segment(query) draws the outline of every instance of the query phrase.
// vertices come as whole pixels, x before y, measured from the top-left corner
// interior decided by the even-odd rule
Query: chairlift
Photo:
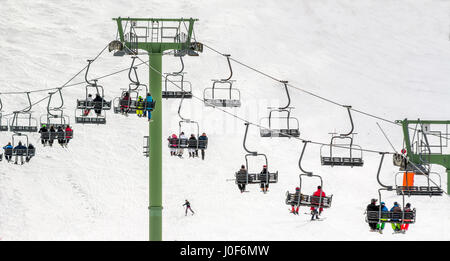
[[[362,148],[358,145],[353,144],[353,136],[357,133],[353,133],[354,127],[353,120],[351,114],[351,106],[343,106],[347,109],[350,120],[351,125],[351,129],[349,133],[336,135],[336,133],[330,133],[332,136],[331,141],[329,145],[322,145],[320,151],[321,160],[321,164],[325,166],[342,166],[359,167],[363,166],[364,162],[362,156]],[[333,148],[339,148],[344,149],[349,151],[349,157],[341,156],[336,156],[333,152]],[[329,152],[327,155],[323,150],[323,148],[329,146]],[[342,143],[337,143],[336,140],[349,141]]]
[[[288,81],[281,81],[284,85],[288,100],[287,106],[275,108],[273,107],[268,107],[269,111],[269,117],[262,118],[260,121],[260,137],[287,137],[289,138],[294,137],[299,137],[300,135],[299,126],[299,122],[297,118],[291,116],[291,109],[294,107],[289,107],[291,101],[287,85]],[[281,121],[286,121],[286,127],[273,128],[272,125],[274,119]],[[282,113],[286,113],[288,116],[271,116],[275,112]],[[268,123],[268,129],[261,126],[267,126],[266,123]]]
[[[408,171],[404,172],[400,172],[396,173],[395,178],[395,183],[397,194],[400,195],[404,194],[408,196],[443,196],[443,191],[441,187],[441,176],[436,172],[430,172],[425,175],[420,172],[415,171],[411,172]],[[414,185],[414,177],[425,177],[427,181],[427,186],[420,186]],[[430,180],[430,175],[438,176],[439,183],[434,185],[430,183],[431,179]],[[398,176],[403,173],[403,185],[397,185]]]
[[[182,98],[191,99],[192,97],[192,86],[190,82],[185,80],[184,81],[184,76],[185,72],[183,72],[184,68],[184,63],[182,57],[183,56],[180,56],[181,66],[182,64],[181,70],[177,72],[167,73],[166,72],[164,89],[162,92],[162,98],[167,98],[165,99],[174,98]],[[181,89],[181,90],[172,91],[168,90],[168,83],[174,84],[178,83],[180,85]],[[169,78],[173,79],[174,80],[169,80]],[[184,88],[187,87],[187,89]]]
[[[183,138],[180,137],[176,138],[169,137],[168,142],[168,147],[170,148],[185,149],[183,148],[199,150],[198,149],[204,150],[207,149],[208,141],[209,140],[201,140],[199,139],[200,135],[199,126],[198,122],[194,121],[190,119],[183,118],[181,114],[181,109],[184,98],[182,98],[180,102],[178,110],[178,114],[181,120],[179,122],[179,134],[183,133],[183,125],[188,125],[186,124],[194,125],[196,130],[196,134],[195,135],[196,139],[194,140],[186,136]]]
[[[303,188],[302,183],[302,177],[306,178],[310,178],[317,177],[320,181],[320,186],[323,192],[323,181],[321,176],[313,174],[313,172],[306,171],[302,168],[301,163],[307,143],[311,141],[303,141],[304,145],[302,151],[298,164],[301,173],[299,176],[300,184],[299,186],[300,190],[293,193],[290,193],[288,190],[286,193],[286,199],[285,201],[287,205],[294,206],[302,206],[324,208],[330,208],[332,200],[333,195],[322,197],[322,193],[318,196],[307,195],[302,193]]]
[[[32,106],[31,101],[29,94],[29,92],[26,92],[29,104],[29,108],[19,111],[14,111],[12,120],[9,123],[9,130],[13,132],[35,132],[39,131],[37,126],[38,124],[36,119],[32,117],[32,114],[31,110]]]
[[[12,160],[13,155],[14,156],[24,156],[28,159],[36,155],[36,149],[34,148],[29,148],[29,140],[27,135],[26,134],[18,133],[14,133],[12,136],[12,148],[5,149],[5,156],[10,156]],[[15,148],[18,143],[17,140],[16,142],[17,137],[25,137],[26,139],[26,144],[21,144],[26,148],[21,149]]]
[[[64,116],[63,109],[64,102],[62,94],[61,89],[62,88],[58,88],[58,93],[59,91],[61,101],[61,105],[58,107],[51,108],[50,106],[53,94],[57,92],[49,93],[49,96],[47,108],[47,114],[45,115],[41,115],[40,120],[40,127],[44,127],[42,126],[45,125],[49,128],[52,126],[56,129],[60,128],[58,127],[64,128],[68,125],[70,125],[70,120],[69,116],[65,115]]]
[[[230,75],[227,79],[213,80],[213,84],[211,88],[206,88],[203,93],[203,95],[205,106],[216,107],[241,107],[241,102],[240,91],[237,89],[232,87],[234,81],[230,79],[232,78],[233,73],[230,60],[230,54],[226,54],[224,55],[227,59],[230,71]],[[228,98],[217,98],[216,91],[221,93],[228,92]],[[224,85],[229,87],[220,87]]]
[[[365,219],[367,223],[393,223],[410,224],[415,223],[416,217],[416,209],[414,208],[410,211],[404,211],[405,205],[405,194],[402,194],[402,210],[398,212],[390,211],[382,211],[380,206],[378,211],[366,211],[366,219]],[[382,201],[381,191],[392,191],[392,188],[385,187],[378,189],[379,198],[379,202],[383,202]]]
[[[77,106],[75,110],[75,122],[83,124],[106,124],[106,110],[111,110],[111,101],[104,100],[104,90],[103,86],[97,84],[97,80],[89,81],[87,76],[89,71],[90,66],[93,60],[87,60],[88,64],[85,75],[85,80],[87,84],[85,90],[86,88],[86,95],[84,100],[77,100]],[[89,98],[89,90],[95,87],[95,92],[101,99],[101,101],[95,101],[91,98]],[[94,116],[90,116],[90,110],[100,111]],[[78,116],[77,114],[77,110],[79,111]]]
[[[409,168],[405,171],[397,172],[395,176],[395,188],[382,184],[379,177],[385,154],[388,154],[384,152],[379,154],[382,155],[379,166],[377,174],[377,178],[378,182],[381,186],[391,190],[395,189],[398,195],[417,196],[443,196],[443,191],[441,187],[441,177],[438,173],[434,172],[428,172],[426,173],[416,169]],[[427,186],[420,186],[414,185],[414,177],[421,177],[424,176],[427,180]],[[436,175],[439,179],[439,183],[437,184],[430,179],[430,175]],[[399,186],[397,181],[400,174],[403,174],[403,184]]]
[[[246,127],[243,144],[244,149],[248,154],[245,155],[246,167],[246,173],[235,172],[235,182],[237,185],[242,184],[248,185],[249,184],[259,184],[263,183],[267,184],[272,183],[278,183],[278,171],[270,173],[269,169],[268,160],[266,155],[255,151],[249,151],[246,146],[246,140],[248,131],[249,123],[245,122]],[[250,173],[248,161],[248,157],[263,157],[265,161],[265,165],[267,168],[267,173]]]
[[[380,223],[382,222],[387,223],[402,223],[402,225],[406,223],[415,223],[416,212],[415,208],[409,212],[404,211],[405,203],[405,193],[398,194],[402,196],[403,201],[402,206],[402,212],[385,211],[381,211],[381,206],[378,211],[366,211],[366,223]],[[382,190],[389,191],[398,190],[398,189],[388,185],[383,184],[380,179],[380,174],[385,154],[389,154],[386,152],[380,152],[381,157],[377,173],[377,181],[382,188],[378,189],[379,197],[380,202],[382,202],[381,193]]]
[[[146,110],[146,108],[150,108],[150,111],[155,108],[155,100],[149,105],[147,105],[146,96],[147,98],[148,89],[147,85],[140,83],[138,78],[137,69],[134,65],[135,59],[138,57],[134,56],[132,58],[133,60],[129,70],[128,77],[131,82],[129,85],[128,89],[122,91],[121,97],[116,97],[113,101],[114,113],[118,114],[119,113],[131,114],[135,114],[138,107],[138,100],[139,96],[143,96],[142,107],[143,105],[142,111]],[[131,73],[133,69],[136,80],[131,79]],[[145,90],[143,95],[142,90]]]
[[[52,108],[50,107],[52,96],[57,92],[49,93],[49,98],[47,108],[47,115],[41,115],[40,120],[40,126],[41,128],[45,126],[49,131],[45,132],[41,132],[41,139],[46,140],[63,139],[61,140],[73,139],[73,131],[66,131],[66,129],[70,124],[70,116],[64,115],[63,110],[64,100],[61,92],[61,88],[59,88],[58,91],[60,95],[61,101],[61,106]],[[55,132],[50,131],[51,127],[54,127]],[[63,131],[61,132],[57,131],[60,127]]]

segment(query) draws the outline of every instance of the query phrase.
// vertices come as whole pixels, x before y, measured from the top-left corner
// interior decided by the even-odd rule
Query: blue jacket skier
[[[153,101],[153,99],[150,93],[147,93],[146,102],[146,104],[145,113],[148,114],[148,119],[150,122],[151,118],[151,112],[154,108],[152,107]]]
[[[386,221],[386,219],[380,218],[381,223],[377,224],[377,228],[380,234],[383,230],[385,226],[385,222],[382,221]],[[385,202],[380,202],[381,211],[384,212],[389,212],[388,208],[385,206]]]
[[[10,141],[6,146],[3,147],[3,148],[5,151],[5,159],[9,162],[11,160],[12,156],[12,150],[13,148]]]
[[[18,145],[15,148],[14,146],[14,151],[16,155],[15,162],[15,164],[18,164],[18,156],[22,157],[21,158],[21,162],[22,166],[24,164],[23,155],[26,154],[27,147],[25,146],[19,141]]]

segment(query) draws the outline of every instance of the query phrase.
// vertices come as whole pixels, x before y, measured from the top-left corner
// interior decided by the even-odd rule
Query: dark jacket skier
[[[106,102],[97,92],[96,96],[93,101],[94,103],[94,110],[98,117],[99,116],[101,115],[101,110],[102,112],[103,104],[101,104]]]
[[[199,142],[199,149],[201,149],[202,159],[203,161],[205,157],[205,150],[207,147],[208,142],[208,138],[206,134],[207,133],[202,133],[202,135],[198,138]]]
[[[49,141],[48,141],[50,146],[52,146],[52,145],[54,141],[55,136],[56,138],[56,131],[54,127],[53,128],[53,124],[50,128],[49,133]]]
[[[198,156],[197,144],[197,140],[194,134],[191,134],[191,135],[188,142],[188,147],[189,157],[193,157],[193,159],[196,155]]]
[[[185,204],[182,205],[185,206],[186,206],[185,215],[186,217],[187,215],[188,208],[190,210],[192,215],[194,215],[194,211],[192,210],[190,206],[190,202],[187,200],[185,200]]]
[[[368,217],[370,212],[374,213],[372,212],[374,211],[378,212],[379,210],[379,206],[376,205],[377,199],[372,199],[370,204],[367,206],[366,210]],[[369,226],[373,232],[374,231],[375,231],[377,226],[378,220],[377,218],[368,218]]]
[[[21,158],[21,164],[25,163],[24,162],[23,159],[23,155],[26,154],[27,147],[21,144],[23,143],[19,141],[18,145],[15,148],[14,146],[14,151],[16,155],[15,162],[15,164],[18,164],[18,156],[22,157]]]
[[[269,173],[267,167],[267,165],[263,165],[263,168],[261,172],[260,173],[260,185],[262,192],[266,193],[268,191],[269,183]]]
[[[57,134],[58,142],[61,146],[63,146],[65,139],[65,133],[62,127],[60,125],[57,130]]]
[[[42,126],[39,131],[40,134],[41,132],[41,141],[44,146],[48,141],[49,137],[48,130],[46,126],[47,125],[42,125]]]
[[[247,171],[245,167],[245,165],[241,165],[241,167],[237,174],[237,178],[236,176],[238,187],[242,194],[245,190],[246,184],[246,179]]]

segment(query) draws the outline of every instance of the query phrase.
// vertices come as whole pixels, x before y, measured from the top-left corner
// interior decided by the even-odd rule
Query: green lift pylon
[[[450,193],[450,154],[443,154],[443,148],[448,147],[448,140],[450,137],[448,130],[448,126],[450,125],[450,120],[409,120],[405,119],[396,121],[396,123],[402,124],[404,138],[408,159],[411,162],[418,165],[429,164],[435,164],[440,165],[446,168],[447,176],[447,193]],[[443,125],[446,127],[436,131],[432,130],[432,125]],[[437,139],[439,143],[434,145],[429,143],[429,138]],[[410,129],[414,130],[413,140],[411,140]],[[417,140],[415,135],[422,135],[422,139],[417,138]],[[431,147],[438,151],[431,151]],[[415,125],[415,128],[410,127],[410,125]]]
[[[149,229],[150,241],[162,241],[162,126],[162,56],[164,51],[170,50],[174,50],[175,56],[198,56],[197,51],[201,52],[203,48],[202,44],[191,41],[192,37],[194,22],[199,20],[194,18],[184,19],[138,18],[120,18],[112,18],[117,22],[119,39],[110,43],[109,47],[109,51],[115,50],[115,56],[130,55],[138,55],[140,50],[146,51],[149,56],[149,72],[150,92],[153,98],[156,102],[156,106],[152,113],[152,121],[149,126]]]

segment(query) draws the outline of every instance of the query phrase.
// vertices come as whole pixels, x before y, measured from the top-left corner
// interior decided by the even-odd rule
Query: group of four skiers
[[[184,148],[180,146],[179,146],[182,140],[184,140],[197,144],[197,139],[194,134],[191,134],[190,138],[188,140],[186,137],[184,133],[185,132],[181,132],[178,138],[176,134],[172,134],[172,135],[168,137],[168,140],[170,148],[170,152],[171,156],[177,156],[181,158],[184,152]],[[198,157],[198,146],[192,147],[193,146],[188,146],[189,159],[190,158]],[[198,142],[202,142],[207,143],[208,139],[206,133],[202,133],[202,135],[198,137]],[[205,154],[205,150],[204,148],[200,148],[202,157],[202,160],[204,160]]]
[[[48,129],[46,125],[45,124],[40,128],[39,133],[41,133],[41,142],[45,147],[48,143],[48,145],[52,146],[55,138],[59,141],[58,142],[62,147],[67,146],[70,140],[73,136],[73,131],[69,125],[63,126],[58,126],[57,130],[56,131],[53,125]]]
[[[380,202],[380,205],[377,205],[377,199],[372,199],[370,204],[368,205],[366,210],[367,212],[372,211],[380,212],[380,207],[382,213],[385,212],[401,213],[402,209],[396,201],[393,206],[389,211],[384,202]],[[373,218],[368,218],[370,230],[372,232],[377,232],[382,233],[383,229],[384,231],[385,223],[386,219],[381,218],[377,219]],[[410,223],[405,223],[398,220],[394,219],[391,221],[400,221],[398,222],[392,222],[391,225],[395,233],[405,233],[408,229]],[[410,203],[407,203],[403,211],[406,212],[410,212],[412,211]],[[403,221],[412,221],[406,219]]]

